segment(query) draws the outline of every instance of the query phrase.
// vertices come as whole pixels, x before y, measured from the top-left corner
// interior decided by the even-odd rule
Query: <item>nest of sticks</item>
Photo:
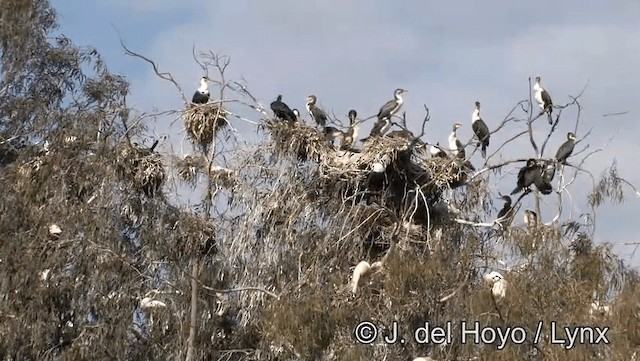
[[[228,188],[232,188],[236,183],[234,170],[217,166],[208,167],[208,164],[203,157],[198,157],[186,156],[186,157],[178,161],[176,165],[180,179],[194,187],[199,173],[207,173],[207,168],[208,170],[210,179],[219,187]]]
[[[421,166],[430,173],[430,181],[424,185],[423,189],[428,192],[433,191],[458,187],[462,185],[466,182],[469,169],[464,160],[457,158],[447,157],[443,158],[433,157],[427,160],[423,160]]]
[[[202,145],[209,145],[220,130],[227,126],[228,122],[226,117],[228,112],[218,104],[214,103],[208,103],[206,104],[188,104],[184,112],[185,128],[189,137],[196,143]]]
[[[294,157],[301,161],[305,161],[312,160],[318,162],[323,154],[327,153],[330,149],[324,135],[313,128],[304,124],[298,122],[292,123],[284,121],[274,120],[268,120],[265,124],[271,135],[274,142],[276,154]]]
[[[184,213],[178,221],[177,228],[180,239],[178,253],[184,255],[188,254],[193,255],[198,253],[204,256],[210,255],[214,255],[218,252],[216,244],[216,233],[213,223],[195,216]]]
[[[148,148],[144,148],[125,146],[120,151],[117,158],[117,169],[120,176],[130,181],[134,188],[151,198],[159,192],[166,178],[165,169],[162,160],[162,156],[149,150]]]

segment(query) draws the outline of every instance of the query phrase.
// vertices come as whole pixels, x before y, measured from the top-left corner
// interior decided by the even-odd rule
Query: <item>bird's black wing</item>
[[[545,107],[549,108],[552,107],[553,103],[551,98],[549,94],[546,90],[543,89],[541,93],[542,101],[543,99]]]
[[[387,102],[381,107],[377,116],[380,120],[380,118],[388,117],[391,115],[391,111],[395,108],[397,104],[395,99]]]
[[[570,156],[573,151],[575,145],[573,141],[567,140],[569,141],[567,141],[561,145],[556,154],[556,160],[561,163],[564,163],[569,156]]]
[[[325,112],[321,109],[315,106],[309,108],[312,116],[317,123],[321,126],[325,126],[327,120],[327,116]]]
[[[193,96],[192,98],[192,102],[198,104],[202,104],[207,103],[209,99],[209,95],[207,94],[201,93],[200,91],[196,91]]]

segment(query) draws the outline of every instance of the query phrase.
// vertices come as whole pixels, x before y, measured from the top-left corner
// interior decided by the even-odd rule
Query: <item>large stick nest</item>
[[[266,128],[270,131],[275,147],[276,154],[294,157],[301,161],[305,161],[310,160],[319,161],[321,154],[326,153],[329,149],[326,139],[323,134],[319,133],[316,129],[298,122],[290,123],[285,121],[271,120],[266,121]]]
[[[120,151],[117,158],[117,169],[119,174],[124,178],[131,182],[134,188],[149,197],[156,195],[161,188],[166,178],[165,171],[161,155],[152,152],[148,149],[135,147],[125,146]]]
[[[195,186],[197,179],[199,173],[207,173],[208,168],[209,177],[217,187],[232,188],[236,183],[235,175],[236,174],[234,170],[217,166],[213,166],[209,167],[209,165],[204,157],[198,157],[186,156],[185,158],[177,161],[176,166],[180,179],[189,184]]]
[[[228,112],[218,104],[215,103],[199,104],[188,104],[184,112],[185,129],[190,138],[196,143],[202,145],[207,145],[211,143],[217,133],[227,125],[227,121],[226,117]]]

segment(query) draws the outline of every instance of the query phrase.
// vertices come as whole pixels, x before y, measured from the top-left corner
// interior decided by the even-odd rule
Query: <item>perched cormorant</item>
[[[462,144],[457,137],[456,134],[457,129],[463,126],[459,123],[454,123],[453,125],[452,132],[449,136],[448,140],[449,144],[449,148],[450,148],[454,156],[462,159],[466,159],[466,155],[465,150]]]
[[[311,117],[319,126],[323,127],[326,125],[327,117],[326,113],[323,110],[316,106],[317,97],[314,95],[309,95],[307,98],[306,107]]]
[[[446,152],[440,147],[440,146],[438,141],[435,145],[431,145],[430,149],[430,153],[432,157],[446,158],[447,156]]]
[[[340,139],[340,144],[344,143],[344,138],[345,134],[340,130],[336,128],[331,126],[326,126],[328,127],[324,127],[324,132],[325,138],[333,147],[335,140],[336,139]]]
[[[536,177],[540,177],[541,173],[541,169],[536,160],[531,158],[527,160],[525,167],[521,168],[518,173],[517,180],[517,186],[511,193],[511,195],[517,194],[525,188],[529,188],[536,180]]]
[[[497,217],[498,219],[505,218],[512,209],[512,201],[511,197],[507,195],[504,195],[501,197],[505,202],[502,209],[499,212]]]
[[[536,187],[542,194],[547,195],[551,193],[552,193],[553,189],[549,179],[548,181],[546,178],[546,173],[547,171],[546,166],[544,169],[538,165],[538,167],[539,171],[535,173],[534,183]]]
[[[542,171],[542,177],[543,181],[549,183],[549,185],[554,178],[556,170],[556,162],[553,160],[547,160]]]
[[[567,141],[560,146],[557,152],[555,157],[557,162],[562,164],[566,164],[566,160],[572,153],[574,149],[576,137],[574,133],[570,132],[567,135]]]
[[[278,95],[277,100],[272,102],[270,106],[276,117],[283,120],[287,120],[291,122],[296,122],[296,115],[289,107],[289,106],[282,102],[282,95]]]
[[[301,121],[301,117],[300,113],[298,109],[295,108],[292,110],[294,115],[295,115],[296,121]]]
[[[531,210],[527,209],[528,210],[525,210],[523,219],[525,224],[529,227],[533,227],[537,226],[538,222],[538,220],[537,213]]]
[[[490,137],[490,133],[488,128],[485,122],[481,119],[480,114],[480,102],[476,100],[475,105],[476,109],[474,111],[472,117],[472,128],[474,132],[481,144],[481,153],[484,158],[486,158],[486,149],[489,145]]]
[[[389,124],[391,117],[400,109],[403,104],[403,99],[401,96],[401,94],[408,91],[399,88],[394,91],[394,99],[387,102],[381,107],[377,116],[378,120],[386,119],[388,120],[387,124]]]
[[[197,89],[192,98],[192,102],[196,104],[204,104],[208,102],[210,97],[210,93],[208,89],[208,85],[207,82],[208,78],[206,77],[202,77],[200,81],[200,87]]]
[[[356,123],[357,111],[351,109],[348,114],[350,124],[348,130],[344,134],[341,145],[341,150],[345,150],[350,148],[354,144],[354,140],[357,139],[358,131],[358,125],[354,123]]]
[[[548,116],[548,120],[549,124],[553,124],[552,115],[553,104],[551,98],[549,94],[540,84],[541,79],[539,75],[535,79],[536,82],[533,88],[535,93],[535,97],[541,109],[541,113],[547,112]]]

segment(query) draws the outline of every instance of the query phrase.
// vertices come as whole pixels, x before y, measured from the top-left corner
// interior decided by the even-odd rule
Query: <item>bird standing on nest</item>
[[[307,110],[311,117],[320,127],[324,127],[328,118],[325,112],[320,108],[316,104],[318,98],[314,95],[310,95],[307,97],[306,106]]]
[[[435,145],[431,145],[430,149],[430,153],[432,157],[442,158],[446,158],[447,156],[446,152],[445,152],[440,146],[438,141]]]
[[[297,121],[301,121],[301,117],[300,113],[297,108],[296,110],[295,108],[292,110],[295,116],[296,120]]]
[[[290,109],[288,105],[282,102],[282,95],[278,95],[277,100],[271,103],[270,106],[275,115],[279,119],[286,120],[292,123],[296,121],[296,116],[294,112]]]
[[[372,137],[379,136],[383,136],[388,130],[390,128],[392,116],[399,111],[403,104],[403,99],[401,95],[402,93],[407,92],[406,90],[399,88],[394,91],[394,99],[390,100],[383,105],[380,109],[377,115],[378,120],[374,125],[372,129],[368,138],[362,139],[364,141]]]
[[[548,120],[549,124],[553,124],[552,115],[553,103],[549,94],[540,84],[541,80],[540,76],[535,77],[535,83],[533,87],[535,94],[535,98],[539,105],[541,110],[540,114],[547,112],[548,116]]]
[[[200,82],[200,86],[195,92],[192,98],[192,103],[199,104],[204,104],[208,102],[210,97],[210,93],[208,89],[208,85],[207,82],[209,80],[206,76],[201,78]]]
[[[466,159],[466,155],[465,150],[462,143],[457,137],[456,130],[462,126],[460,123],[453,123],[452,131],[448,138],[449,146],[454,156],[455,156],[461,159]]]
[[[536,212],[528,209],[524,212],[523,220],[526,226],[530,228],[533,228],[537,226],[538,222],[538,217]]]
[[[486,149],[489,145],[490,137],[490,133],[488,128],[485,122],[481,119],[480,114],[480,102],[476,100],[475,105],[475,109],[472,116],[472,129],[480,142],[481,146],[481,153],[484,159],[486,157]]]
[[[340,149],[342,150],[346,150],[351,148],[357,138],[358,132],[358,125],[356,124],[356,120],[357,114],[356,110],[353,109],[349,111],[348,116],[350,124],[348,129],[343,135],[342,141]]]

